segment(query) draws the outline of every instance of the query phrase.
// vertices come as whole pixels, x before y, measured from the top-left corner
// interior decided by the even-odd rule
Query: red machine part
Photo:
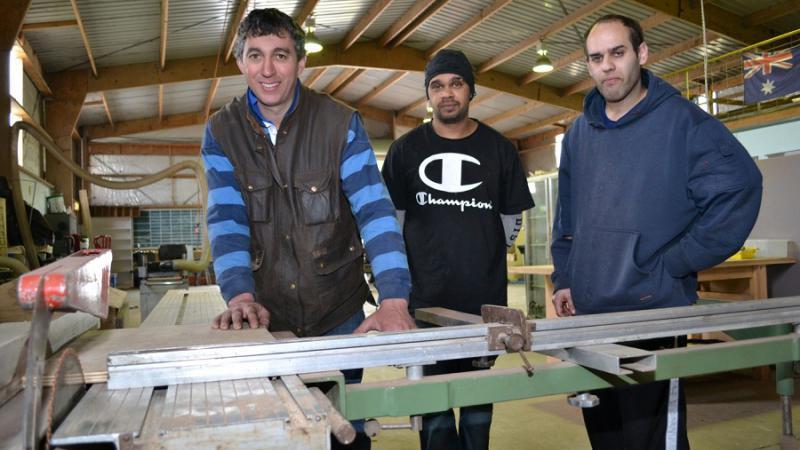
[[[105,318],[108,312],[108,292],[112,255],[110,249],[95,249],[93,250],[82,250],[62,259],[23,275],[19,278],[17,288],[18,301],[23,309],[33,309],[40,291],[47,307],[54,310],[81,311],[100,317]]]

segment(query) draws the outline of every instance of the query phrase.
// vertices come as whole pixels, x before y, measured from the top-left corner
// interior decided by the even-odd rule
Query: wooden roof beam
[[[91,67],[92,73],[96,78],[98,74],[97,69],[88,38],[77,4],[77,0],[70,0],[72,8],[86,52],[87,52],[88,59]]]
[[[502,92],[498,91],[494,91],[483,95],[477,96],[470,102],[470,107],[475,107],[499,96]]]
[[[558,124],[561,122],[571,121],[580,114],[576,111],[567,111],[520,127],[511,130],[505,133],[506,136],[511,139],[518,139],[532,133],[532,132],[547,126]]]
[[[19,0],[21,1],[10,2],[8,1],[0,2],[0,50],[8,51],[12,48],[17,37],[23,25],[24,20],[30,6],[32,0]],[[9,74],[2,74],[3,77],[7,77]],[[0,144],[0,149],[4,145]],[[5,96],[7,93],[3,93]]]
[[[187,113],[165,116],[160,120],[156,117],[117,122],[114,127],[107,125],[97,125],[84,127],[84,134],[89,140],[130,135],[167,129],[178,128],[197,125],[204,125],[208,119],[202,113]],[[391,124],[394,116],[403,123],[408,124],[413,123],[418,125],[419,119],[407,115],[368,106],[359,109],[360,113],[366,118]]]
[[[110,155],[168,155],[170,154],[178,156],[198,156],[200,153],[200,144],[157,144],[149,143],[145,144],[139,143],[112,143],[90,142],[88,145],[88,153],[91,155],[99,155],[103,154]],[[129,174],[122,174],[122,176],[136,176]]]
[[[23,62],[23,66],[25,73],[29,76],[39,92],[48,97],[53,95],[51,90],[44,77],[44,73],[42,67],[34,50],[23,34],[17,38],[17,43],[22,52],[19,56],[20,56]]]
[[[428,20],[435,15],[448,4],[451,0],[438,0],[420,16],[413,21],[410,25],[403,29],[391,43],[391,47],[395,47],[403,43],[412,35]]]
[[[207,118],[209,117],[211,106],[216,95],[220,80],[220,78],[213,78],[211,82],[203,108],[202,112],[204,117]]]
[[[379,95],[392,86],[409,73],[409,71],[400,71],[393,74],[380,84],[374,88],[355,102],[356,107],[361,107]]]
[[[158,119],[160,122],[163,118],[163,109],[164,89],[164,85],[159,83],[158,92],[157,109]]]
[[[327,84],[323,90],[323,92],[333,95],[334,92],[338,90],[341,86],[347,82],[349,78],[355,74],[358,70],[357,68],[345,67],[340,72],[332,81]]]
[[[703,35],[694,37],[661,50],[650,54],[645,66],[651,66],[674,56],[702,45],[703,43]],[[564,95],[569,95],[591,89],[595,84],[591,77],[569,86],[564,89]],[[707,41],[710,42],[719,38],[719,35],[713,32],[709,32],[707,36]]]
[[[436,0],[418,0],[420,1],[415,1],[409,9],[389,27],[379,39],[379,45],[384,47],[398,35],[402,31],[407,27],[418,17],[427,10],[430,6],[434,4]]]
[[[106,114],[108,121],[112,128],[114,127],[113,117],[112,117],[108,103],[104,92],[101,92],[100,95],[102,104]]]
[[[230,58],[235,42],[238,26],[245,16],[249,4],[249,0],[240,0],[237,9],[232,17],[228,27],[228,30],[222,53],[224,56],[223,61],[227,62]]]
[[[343,83],[330,92],[331,95],[335,96],[339,94],[357,79],[366,72],[366,69],[356,69]]]
[[[302,8],[294,19],[295,19],[296,23],[302,27],[307,18],[311,15],[319,0],[306,0]]]
[[[585,52],[582,43],[581,47],[567,55],[553,62],[554,71],[544,73],[537,73],[532,71],[521,77],[519,83],[522,85],[535,81],[548,75],[575,62],[585,59]],[[640,22],[643,31],[646,32],[658,26],[671,19],[669,15],[659,12],[657,12]]]
[[[21,30],[23,32],[34,31],[46,29],[77,27],[78,25],[77,20],[62,20],[58,21],[53,21],[23,24]]]
[[[330,67],[326,66],[327,67],[321,67],[312,69],[312,73],[308,76],[303,84],[308,88],[312,88],[314,83],[318,80],[328,71]]]
[[[478,73],[484,73],[509,60],[515,56],[540,43],[543,38],[556,34],[584,18],[616,1],[617,0],[593,0],[542,30],[531,35],[521,42],[493,57],[481,65],[478,69]]]
[[[449,46],[456,41],[492,16],[503,8],[510,4],[512,0],[495,0],[494,2],[482,10],[445,37],[440,40],[427,50],[425,55],[428,60],[438,51]]]
[[[161,0],[160,34],[160,43],[159,58],[161,71],[165,69],[167,45],[168,29],[168,22],[169,0]]]
[[[396,115],[408,115],[410,112],[423,106],[427,103],[427,95],[417,99],[401,109],[396,111]]]
[[[709,2],[705,2],[704,7],[706,28],[746,44],[754,44],[771,38],[774,34],[766,28],[760,26],[744,27],[744,18],[714,5]],[[701,11],[699,2],[691,0],[633,0],[637,3],[686,21],[697,26],[702,26]]]
[[[488,125],[494,125],[500,122],[513,118],[530,111],[542,105],[541,103],[533,101],[528,101],[518,106],[491,117],[487,118],[481,121]]]
[[[117,122],[115,128],[108,125],[97,125],[84,127],[84,135],[89,139],[95,139],[122,136],[147,132],[204,124],[207,120],[202,113],[196,112],[194,113],[185,113],[168,116],[164,116],[162,120],[156,117]]]
[[[366,13],[347,34],[341,44],[342,50],[348,50],[374,22],[391,4],[393,0],[377,0]]]
[[[743,18],[743,22],[746,27],[759,26],[797,12],[800,11],[800,3],[796,0],[786,0],[782,2],[755,12],[748,15]]]
[[[518,147],[520,152],[538,148],[542,146],[554,143],[555,137],[565,131],[557,129],[533,135],[527,137],[518,141]]]
[[[85,71],[70,71],[53,74],[48,80],[52,87],[52,80],[79,76],[85,78],[87,92],[93,92],[170,83],[242,75],[234,63],[222,65],[216,70],[216,57],[209,56],[170,61],[166,70],[159,71],[156,63],[142,63],[105,67],[100,77],[86,77]],[[401,46],[390,49],[377,47],[372,43],[361,43],[353,46],[346,52],[338,45],[328,46],[324,52],[310,55],[306,64],[307,69],[326,66],[339,66],[389,70],[410,70],[422,72],[427,62],[422,51],[405,46]],[[476,82],[479,86],[490,89],[503,91],[511,94],[568,109],[578,110],[582,108],[583,96],[579,95],[562,97],[557,89],[540,83],[532,83],[520,87],[515,76],[495,71],[490,71],[476,76]]]

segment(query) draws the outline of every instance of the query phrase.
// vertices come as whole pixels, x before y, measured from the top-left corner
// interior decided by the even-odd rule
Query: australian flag
[[[743,54],[744,86],[744,102],[750,104],[785,96],[800,92],[800,46],[775,52],[761,53],[748,52]]]

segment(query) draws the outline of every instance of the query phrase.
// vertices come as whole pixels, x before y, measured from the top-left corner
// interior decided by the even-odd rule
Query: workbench
[[[771,265],[792,264],[797,261],[793,258],[755,258],[730,261],[726,261],[716,266],[698,273],[698,294],[700,299],[729,300],[743,300],[764,299],[768,298],[767,283],[767,267]],[[554,269],[553,265],[528,265],[526,266],[508,266],[508,273],[530,275],[543,275],[545,280],[545,302],[546,318],[552,318],[556,317],[552,301],[553,287],[551,276]]]
[[[79,402],[64,411],[68,418],[55,429],[50,442],[60,447],[105,442],[120,448],[262,448],[265,442],[278,449],[328,449],[329,435],[353,419],[411,416],[410,426],[419,415],[449,408],[543,396],[733,370],[777,363],[777,388],[784,409],[791,405],[794,385],[792,363],[800,359],[800,336],[791,325],[800,323],[800,297],[715,304],[692,307],[526,321],[519,311],[519,323],[432,308],[417,311],[417,318],[439,327],[398,332],[297,339],[260,330],[211,330],[207,322],[225,307],[217,290],[170,290],[139,329],[91,330],[69,345],[82,364],[85,383],[91,385]],[[564,361],[531,366],[520,356],[520,367],[426,377],[411,376],[423,365],[439,360],[499,355],[532,350]],[[747,329],[754,327],[769,328],[754,339],[648,352],[615,343],[712,330]],[[345,385],[340,369],[386,366],[406,367],[407,379]],[[0,430],[0,446],[13,440],[20,410],[19,395],[0,408]],[[53,385],[55,365],[63,349],[48,359],[43,384]],[[793,441],[790,419],[784,416],[785,436]],[[520,349],[508,349],[514,339],[522,339]],[[383,426],[371,420],[372,428]]]

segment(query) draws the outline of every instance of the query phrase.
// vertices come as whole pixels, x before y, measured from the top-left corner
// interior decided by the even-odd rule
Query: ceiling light
[[[537,51],[538,55],[537,59],[532,69],[535,73],[544,73],[551,72],[554,68],[551,61],[547,55],[547,50],[541,47],[541,43]]]
[[[321,42],[316,37],[314,32],[315,28],[315,20],[312,16],[307,19],[305,23],[305,27],[306,35],[304,47],[306,53],[310,54],[319,52],[323,50],[323,46]]]

